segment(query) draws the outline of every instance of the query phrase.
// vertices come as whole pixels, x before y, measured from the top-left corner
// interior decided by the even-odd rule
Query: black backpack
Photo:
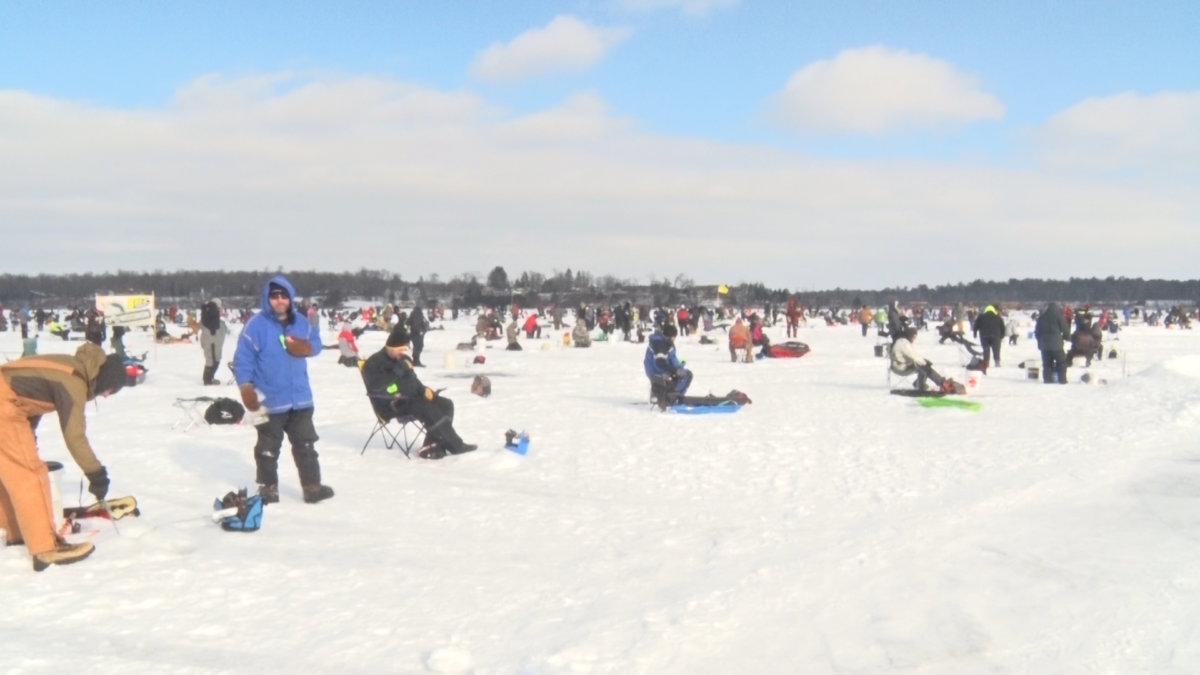
[[[218,398],[205,410],[204,418],[207,423],[212,425],[223,424],[237,424],[241,422],[245,413],[245,409],[241,403],[229,398]]]

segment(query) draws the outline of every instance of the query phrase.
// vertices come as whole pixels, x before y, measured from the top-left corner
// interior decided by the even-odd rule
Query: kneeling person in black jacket
[[[425,445],[418,455],[428,459],[438,459],[448,454],[457,454],[475,450],[478,446],[465,443],[453,428],[454,405],[450,399],[440,396],[432,389],[422,384],[415,372],[414,363],[409,354],[410,334],[401,323],[390,333],[384,348],[369,357],[363,365],[362,376],[376,413],[383,419],[411,416],[421,421],[426,430]]]

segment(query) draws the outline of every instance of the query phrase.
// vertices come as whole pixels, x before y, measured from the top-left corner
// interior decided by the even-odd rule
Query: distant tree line
[[[712,304],[718,301],[740,304],[786,303],[792,297],[810,307],[882,306],[894,299],[904,304],[925,303],[936,305],[1013,303],[1027,305],[1051,301],[1094,304],[1163,303],[1200,304],[1200,279],[1174,280],[1115,277],[1100,278],[982,280],[948,285],[869,289],[790,290],[768,288],[760,283],[732,284],[719,296],[718,285],[698,285],[685,275],[642,282],[569,269],[546,274],[527,270],[514,277],[499,265],[482,278],[468,272],[443,281],[437,274],[411,281],[391,271],[361,269],[354,272],[324,272],[299,270],[209,271],[198,270],[69,274],[61,275],[0,275],[0,302],[7,308],[28,304],[32,307],[86,304],[95,293],[154,293],[162,303],[198,304],[208,298],[237,299],[255,305],[265,279],[275,273],[285,273],[304,297],[326,306],[339,306],[350,299],[364,298],[403,304],[445,304],[463,306],[503,306],[515,301],[526,307],[547,304],[617,304],[624,302],[659,305]]]

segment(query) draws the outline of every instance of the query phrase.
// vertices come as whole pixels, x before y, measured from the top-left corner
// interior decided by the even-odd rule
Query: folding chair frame
[[[194,426],[204,421],[204,412],[208,406],[206,405],[201,410],[201,404],[212,404],[216,399],[212,397],[203,396],[194,398],[177,398],[173,405],[183,411],[185,418],[175,422],[171,427],[173,430],[184,424],[183,431],[188,431]]]
[[[892,364],[891,349],[892,345],[890,342],[884,345],[884,352],[883,356],[886,361],[887,383],[889,390],[893,389],[893,378],[899,380],[897,386],[906,383],[910,386],[914,382],[918,374],[915,369],[910,372],[904,373],[898,372],[892,368]]]
[[[417,448],[426,433],[424,426],[416,417],[408,416],[394,418],[387,420],[376,416],[376,422],[371,432],[360,451],[360,455],[364,454],[371,441],[378,435],[383,441],[386,449],[400,449],[404,454],[406,458],[411,458],[411,452],[413,448]],[[391,427],[393,421],[399,425],[399,429],[394,431]],[[410,439],[409,426],[416,427]]]

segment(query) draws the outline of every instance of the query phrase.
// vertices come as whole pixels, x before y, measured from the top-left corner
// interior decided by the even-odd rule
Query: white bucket
[[[964,385],[967,394],[974,394],[978,392],[982,382],[983,376],[979,371],[966,371]]]
[[[60,484],[63,466],[60,462],[54,461],[47,461],[43,463],[47,466],[50,492],[51,497],[52,519],[56,533],[61,530],[63,523],[63,513],[61,501],[61,491]]]

